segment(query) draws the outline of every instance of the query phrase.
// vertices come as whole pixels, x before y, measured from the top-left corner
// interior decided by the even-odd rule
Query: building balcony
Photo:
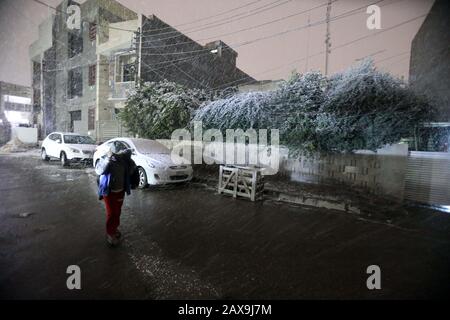
[[[134,81],[130,81],[128,82],[117,82],[113,83],[110,87],[109,98],[109,100],[125,100],[127,99],[129,95],[133,93],[135,89],[135,83]]]

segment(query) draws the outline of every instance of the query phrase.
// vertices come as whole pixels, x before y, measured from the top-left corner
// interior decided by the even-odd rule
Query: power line
[[[331,53],[331,44],[330,25],[331,8],[332,2],[333,1],[329,0],[327,5],[326,16],[326,35],[325,44],[326,48],[325,53],[325,75],[329,74],[328,73],[329,58],[329,54]]]
[[[47,7],[52,9],[56,12],[60,13],[64,15],[67,15],[67,13],[59,9],[39,0],[31,0],[33,1]],[[131,32],[135,32],[136,30],[125,29],[111,26],[108,23],[108,28],[124,31]],[[80,21],[90,23],[92,23],[92,21],[90,21],[84,20],[80,18]]]
[[[242,12],[232,16],[224,18],[195,27],[189,29],[181,30],[184,33],[191,33],[213,28],[249,17],[272,9],[283,5],[293,1],[293,0],[276,0],[264,5],[259,7],[254,8],[245,12]],[[174,33],[174,30],[166,33]]]
[[[340,49],[357,42],[380,34],[394,29],[416,20],[426,16],[426,13],[421,15],[414,18],[409,19],[405,21],[382,30],[375,33],[364,36],[358,38],[334,47],[333,51],[334,50]],[[313,54],[306,57],[294,60],[287,64],[273,68],[258,73],[255,75],[259,75],[288,66],[298,62],[303,61],[309,58],[315,57],[325,53],[325,50]],[[242,81],[248,79],[248,77],[245,77],[226,83],[211,89],[218,89],[228,85]],[[194,57],[198,59],[198,56]]]
[[[334,17],[330,20],[334,21],[338,19],[347,17],[356,13],[360,10],[365,8],[366,6],[358,8],[357,8],[344,13]],[[212,54],[209,52],[203,55],[196,55],[192,57],[183,58],[183,59],[174,60],[171,62],[175,62],[177,61],[181,62],[198,58]],[[309,27],[320,24],[325,22],[325,20],[321,21],[317,22],[313,25],[309,24],[305,27]],[[310,57],[317,56],[318,54],[316,54],[312,56],[307,56]],[[382,2],[384,0],[379,1],[375,2],[376,3]],[[166,62],[161,62],[157,64],[163,64]],[[324,51],[323,51],[319,53],[320,54],[324,53]],[[145,55],[152,55],[150,54],[142,54]],[[393,3],[388,3],[390,4],[385,4],[388,5]],[[244,44],[248,44],[250,43],[246,43]],[[228,48],[224,48],[224,50],[226,49]],[[267,38],[266,36],[264,39]],[[247,78],[242,78],[244,79],[248,78],[246,77]],[[404,0],[399,0],[402,1]],[[255,39],[258,40],[260,39]]]
[[[297,31],[327,23],[327,18],[316,22],[312,24],[309,24],[298,27],[280,32],[274,34],[235,44],[229,45],[236,48],[264,40],[287,34],[292,32]],[[210,49],[205,48],[201,49],[188,51],[168,52],[163,54],[153,53],[149,53],[145,55],[156,55],[154,56],[163,55],[176,55],[194,53],[210,51]],[[352,15],[357,13],[361,10],[366,9],[367,5],[360,7],[356,8],[336,16],[330,18],[330,21],[335,21]],[[376,4],[386,0],[379,0],[371,4]],[[144,48],[152,48],[150,47],[141,47]]]
[[[217,35],[206,38],[197,39],[196,41],[201,41],[220,38],[220,37],[232,35],[237,33],[254,29],[284,20],[289,18],[307,13],[322,7],[326,7],[327,3],[325,3],[306,10],[304,10],[273,20],[260,24],[248,27],[230,32]],[[172,44],[159,46],[154,46],[157,47],[165,47],[178,46],[184,44],[191,43],[191,41],[186,41],[184,42],[180,42]],[[166,39],[162,38],[164,39],[156,39],[161,41]],[[339,0],[337,0],[332,1],[335,2]],[[145,41],[142,43],[146,43]],[[147,42],[151,42],[153,41],[149,41]]]
[[[382,59],[378,61],[376,61],[376,63],[380,63],[391,59],[394,58],[399,57],[397,56],[402,56],[406,54],[409,54],[410,52],[411,51],[407,51],[405,52],[404,52],[388,57]]]
[[[241,6],[236,7],[217,14],[207,17],[202,18],[188,22],[172,26],[174,27],[185,26],[183,25],[192,24],[201,21],[206,20],[210,20],[208,19],[212,18],[225,14],[238,10],[242,8],[247,7],[255,3],[263,1],[264,0],[256,0]],[[171,27],[167,27],[165,28],[161,28],[160,30],[164,29],[173,28]]]
[[[325,19],[316,22],[312,24],[302,26],[280,32],[270,35],[251,40],[252,41],[243,42],[239,44],[236,45],[236,47],[240,47],[241,46],[259,41],[268,39],[287,34],[292,32],[301,30],[307,28],[316,26],[321,25],[327,22],[327,20]],[[344,13],[331,18],[330,21],[335,21],[352,15],[358,13],[358,11],[366,9],[367,5],[364,6],[356,8]],[[371,4],[376,4],[386,0],[379,0],[374,2]],[[402,1],[404,0],[399,0]]]
[[[358,38],[351,41],[345,44],[335,47],[335,49],[337,48],[341,48],[349,45],[361,40],[368,38],[372,36],[375,36],[381,33],[383,33],[399,27],[423,17],[427,16],[427,13],[423,14],[414,18],[409,19],[403,22],[387,28],[381,30],[373,34],[369,34],[369,35]]]
[[[179,30],[181,31],[175,30],[167,32],[159,33],[157,35],[176,34],[178,35],[163,38],[166,40],[176,38],[182,36],[182,35],[200,31],[212,28],[240,20],[248,17],[253,16],[258,14],[283,5],[294,0],[286,0],[280,3],[276,3],[282,0],[277,0],[270,3],[255,9],[250,12],[252,13],[246,14],[248,12],[238,14],[224,19],[219,20],[213,23],[209,23],[199,27],[193,29]],[[153,31],[151,28],[150,30],[144,31],[143,34],[153,33]],[[237,18],[235,19],[228,20],[231,18]],[[216,23],[220,21],[222,23]]]
[[[380,66],[383,68],[387,68],[393,66],[395,64],[400,63],[398,62],[403,62],[405,60],[410,58],[407,56],[405,57],[404,57],[388,64],[386,65]]]
[[[377,55],[386,51],[386,49],[382,49],[384,50],[379,50],[363,57],[355,59],[355,61],[360,61],[365,59],[369,57],[373,57],[373,56]]]
[[[415,17],[400,23],[372,34],[367,35],[350,41],[337,46],[335,46],[333,50],[340,49],[357,42],[380,34],[394,29],[416,20],[427,16],[427,13]],[[312,55],[292,61],[290,63],[274,68],[258,73],[257,74],[265,73],[271,71],[285,67],[312,57],[318,56],[325,53],[325,49]],[[238,80],[231,82],[223,84],[214,89],[233,83],[243,79],[238,79]],[[396,56],[403,55],[400,54]]]
[[[238,10],[242,8],[247,7],[255,3],[263,1],[264,0],[257,0],[247,4],[230,9],[225,11],[208,17],[200,18],[196,20],[192,20],[192,21],[176,25],[165,27],[161,28],[151,29],[151,31],[159,31],[163,30],[172,29],[176,27],[182,26],[195,23],[201,21],[206,20],[210,20],[208,19],[212,18],[225,14]]]

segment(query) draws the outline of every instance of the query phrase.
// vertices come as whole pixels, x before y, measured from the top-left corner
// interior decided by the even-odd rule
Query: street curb
[[[337,198],[338,197],[325,197],[309,193],[299,194],[288,193],[275,188],[265,187],[264,194],[267,200],[270,200],[306,206],[322,208],[356,214],[361,214],[361,209],[351,201]],[[204,184],[212,189],[212,184],[217,186],[218,180],[209,178],[195,177],[195,182]],[[217,188],[213,189],[217,191]]]

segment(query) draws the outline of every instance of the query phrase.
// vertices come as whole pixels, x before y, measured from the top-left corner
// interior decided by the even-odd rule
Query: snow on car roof
[[[165,146],[159,142],[154,140],[139,138],[128,138],[135,146],[137,150],[138,151],[142,153],[170,153],[170,150]]]

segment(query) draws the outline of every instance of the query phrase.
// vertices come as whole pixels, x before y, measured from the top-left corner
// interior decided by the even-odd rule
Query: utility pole
[[[139,87],[140,86],[140,82],[141,62],[141,28],[138,28],[137,32],[134,33],[133,46],[134,51],[135,49],[135,57],[136,55],[134,67],[135,79],[135,87]]]
[[[306,53],[305,70],[305,72],[303,73],[307,73],[309,65],[308,66],[309,60],[309,50],[310,32],[310,13],[308,16],[308,21],[307,36]]]
[[[331,46],[330,27],[330,23],[331,7],[333,0],[328,0],[326,15],[326,27],[325,50],[325,75],[328,75],[329,63],[329,55],[331,52]]]

